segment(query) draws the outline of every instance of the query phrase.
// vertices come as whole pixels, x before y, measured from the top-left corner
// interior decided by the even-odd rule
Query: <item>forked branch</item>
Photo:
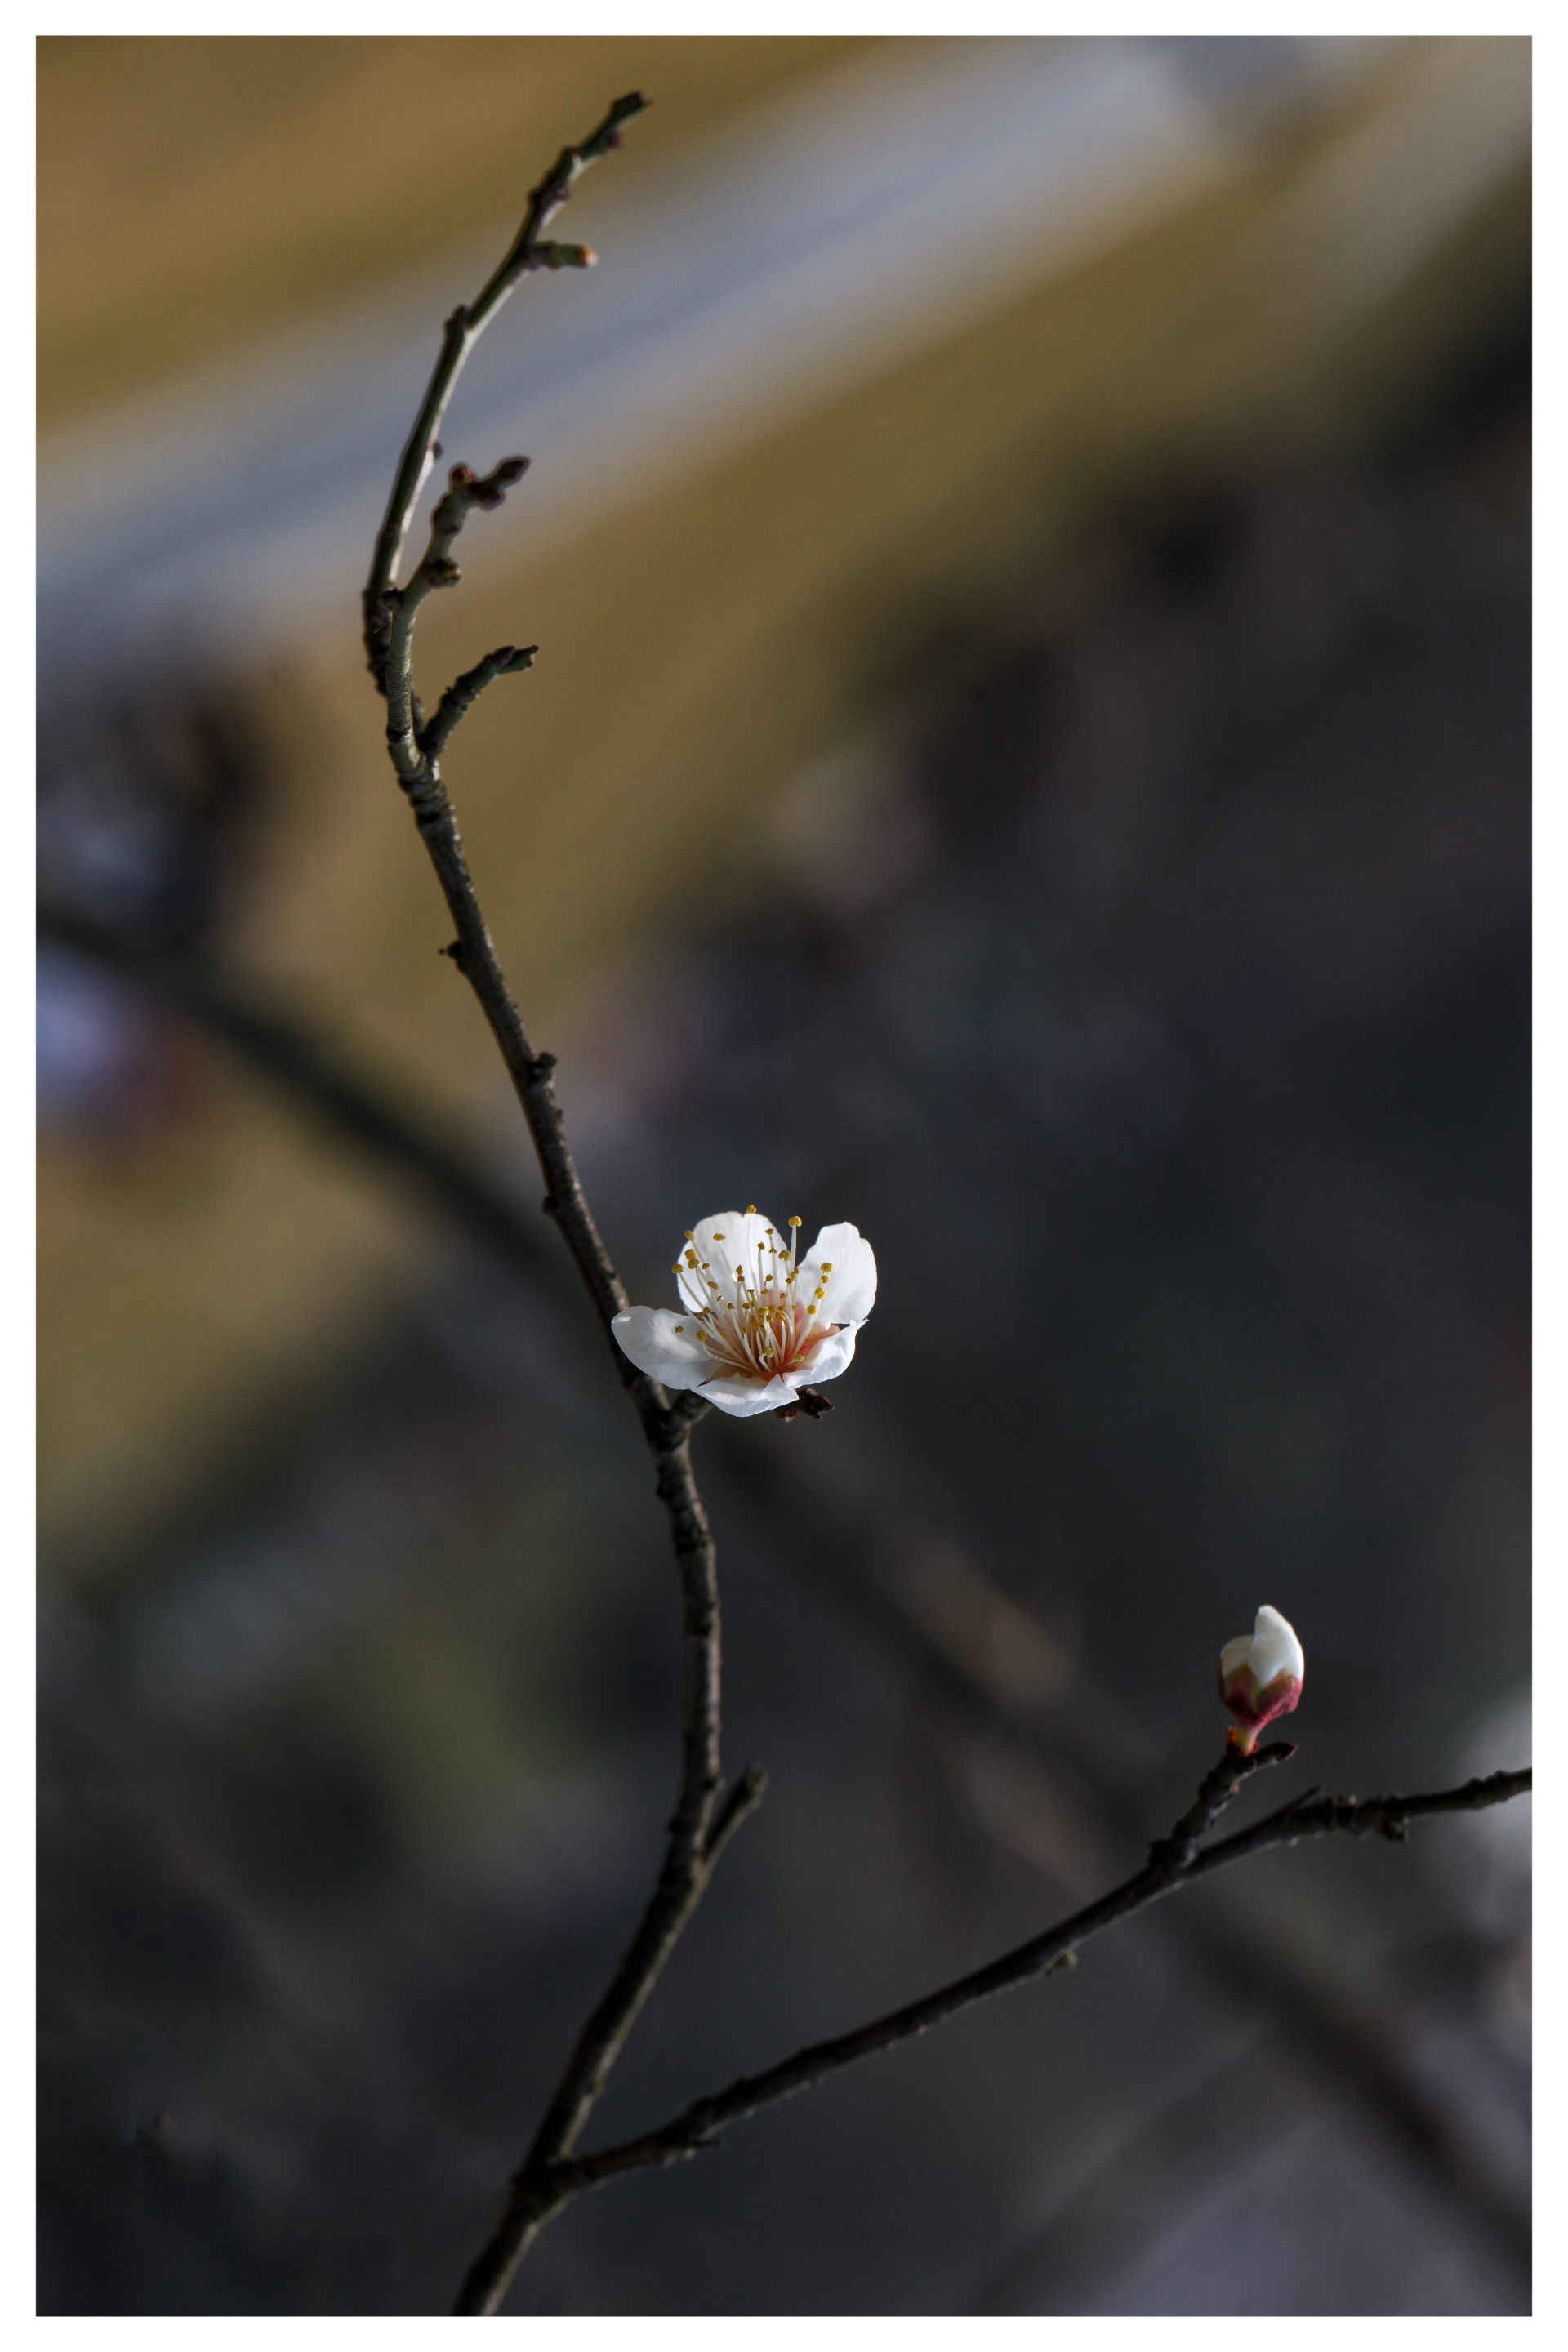
[[[681,2161],[713,2145],[725,2127],[781,2103],[862,2061],[917,2038],[977,2003],[1074,1963],[1078,1951],[1092,1938],[1187,1885],[1265,1851],[1337,1832],[1404,1841],[1409,1822],[1426,1816],[1486,1809],[1529,1792],[1531,1771],[1500,1772],[1445,1790],[1409,1797],[1302,1796],[1250,1828],[1205,1848],[1194,1843],[1194,1820],[1209,1826],[1247,1778],[1295,1754],[1290,1743],[1278,1743],[1242,1759],[1228,1752],[1205,1783],[1194,1804],[1152,1850],[1146,1865],[1104,1896],[999,1958],[848,2033],[808,2046],[758,2075],[742,2077],[722,2091],[696,2101],[666,2124],[648,2133],[557,2166],[548,2185],[553,2193],[550,2211],[616,2177]],[[493,2310],[495,2303],[459,2301],[458,2311]]]
[[[565,149],[531,194],[516,239],[473,303],[456,309],[446,322],[440,352],[401,458],[377,541],[363,595],[366,651],[372,674],[384,691],[390,616],[386,600],[395,580],[418,498],[437,455],[440,426],[458,375],[475,341],[515,286],[536,270],[593,267],[595,257],[589,247],[544,243],[542,232],[566,202],[581,172],[619,147],[621,128],[645,109],[648,101],[637,92],[615,100],[603,121],[579,147]]]
[[[691,1468],[688,1441],[698,1413],[636,1368],[614,1341],[610,1324],[628,1301],[584,1196],[552,1087],[553,1056],[535,1051],[508,986],[478,898],[438,758],[460,715],[494,677],[529,666],[534,649],[502,648],[458,679],[425,723],[412,681],[415,624],[425,599],[458,577],[450,550],[473,509],[497,507],[527,462],[506,458],[485,478],[459,464],[432,515],[429,548],[405,587],[395,583],[419,491],[437,452],[437,434],[455,382],[474,342],[510,289],[532,269],[590,264],[587,248],[543,243],[541,234],[584,168],[617,145],[619,128],[647,103],[637,94],[618,100],[582,147],[565,150],[532,195],[519,236],[473,305],[453,313],[398,470],[364,593],[365,641],[371,671],[386,701],[388,752],[433,865],[458,934],[448,951],[478,997],[514,1085],[546,1183],[545,1209],[563,1234],[590,1294],[618,1373],[638,1412],[669,1528],[680,1580],[684,1641],[681,1771],[661,1868],[639,1924],[605,1991],[582,2030],[519,2178],[541,2179],[571,2153],[646,1999],[707,1885],[724,1843],[763,1796],[763,1776],[750,1767],[724,1803],[720,1747],[720,1618],[713,1545]],[[499,2294],[529,2242],[527,2200],[508,2237]]]

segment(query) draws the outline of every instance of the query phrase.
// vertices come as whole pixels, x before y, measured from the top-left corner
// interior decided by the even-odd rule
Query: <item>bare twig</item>
[[[538,647],[532,646],[519,649],[505,646],[488,655],[471,670],[462,675],[446,690],[433,717],[419,731],[418,747],[426,759],[437,760],[458,721],[486,688],[500,676],[518,674],[531,667]]]
[[[1229,1745],[1200,1786],[1194,1802],[1166,1838],[1151,1848],[1152,1861],[1172,1866],[1179,1874],[1188,1869],[1202,1842],[1253,1773],[1288,1760],[1297,1752],[1294,1743],[1281,1739],[1247,1754]]]
[[[1071,1808],[1093,1843],[1138,1834],[1156,1753],[1138,1722],[970,1559],[908,1510],[876,1507],[818,1454],[792,1464],[788,1476],[757,1450],[731,1446],[725,1470],[755,1494],[782,1534],[779,1560],[859,1613],[932,1693],[1005,1741],[1012,1765],[1039,1794],[1037,1818],[1047,1819],[1064,1804],[1063,1767],[1076,1793]],[[1205,1903],[1174,1906],[1164,1917],[1194,1958],[1235,1993],[1260,2008],[1322,2076],[1326,2073],[1526,2274],[1531,2256],[1530,2215],[1500,2180],[1486,2147],[1401,2053],[1401,2014],[1372,1995],[1363,1973],[1352,1985],[1325,1971],[1328,1957],[1268,1927],[1264,1907],[1220,1882]],[[1041,1868],[1037,1845],[1016,1846],[986,1807],[978,1824]],[[812,1519],[813,1542],[789,1539],[790,1515]]]
[[[633,92],[615,101],[600,126],[578,147],[564,150],[531,195],[517,238],[472,304],[457,309],[446,322],[440,352],[397,469],[363,594],[366,652],[372,674],[384,691],[390,630],[388,604],[419,494],[438,451],[437,437],[447,404],[470,349],[505,299],[524,276],[540,269],[593,266],[595,257],[587,247],[542,243],[542,233],[567,200],[581,172],[620,146],[619,130],[647,106],[646,99]]]
[[[574,2160],[557,2168],[563,2200],[626,2173],[678,2163],[710,2145],[724,2127],[790,2098],[868,2057],[897,2048],[982,2000],[1032,1980],[1065,1962],[1089,1939],[1195,1880],[1263,1851],[1335,1832],[1376,1833],[1399,1842],[1409,1821],[1425,1815],[1478,1810],[1504,1802],[1530,1790],[1529,1769],[1472,1780],[1460,1788],[1413,1797],[1299,1799],[1251,1828],[1183,1859],[1194,1814],[1211,1801],[1205,1796],[1153,1849],[1144,1867],[1113,1891],[1007,1955],[853,2032],[810,2046],[758,2075],[741,2078],[723,2091],[698,2100],[662,2127]],[[1256,1767],[1284,1760],[1262,1749],[1246,1761]]]
[[[1410,1822],[1431,1815],[1485,1810],[1530,1791],[1531,1776],[1529,1768],[1475,1778],[1458,1789],[1407,1797],[1394,1795],[1364,1800],[1350,1794],[1322,1797],[1310,1790],[1258,1823],[1208,1849],[1188,1866],[1184,1875],[1197,1877],[1262,1851],[1333,1833],[1380,1837],[1388,1843],[1406,1843]]]
[[[455,724],[484,684],[532,656],[493,656],[448,688],[430,722],[423,723],[412,677],[413,629],[425,597],[458,578],[450,550],[473,508],[494,508],[523,473],[525,459],[506,458],[485,478],[458,465],[432,514],[430,545],[407,586],[398,590],[395,578],[420,488],[435,458],[440,419],[468,351],[509,291],[530,270],[591,264],[587,248],[542,243],[541,235],[584,169],[619,144],[618,131],[647,102],[636,93],[616,101],[588,141],[564,151],[533,193],[519,236],[473,305],[448,319],[436,366],[397,472],[364,593],[365,644],[372,674],[386,701],[388,751],[457,928],[450,953],[478,997],[518,1095],[547,1187],[544,1208],[557,1223],[592,1298],[617,1372],[637,1407],[671,1533],[682,1593],[684,1669],[680,1780],[661,1869],[641,1920],[605,1991],[584,2025],[513,2186],[503,2220],[465,2285],[461,2310],[493,2311],[542,2221],[556,2205],[555,2172],[574,2145],[649,1991],[707,1885],[723,1843],[762,1796],[762,1776],[750,1772],[715,1820],[723,1783],[720,1754],[720,1620],[714,1549],[689,1457],[694,1412],[634,1366],[614,1341],[612,1320],[628,1301],[584,1199],[552,1088],[553,1055],[535,1052],[508,987],[476,893],[437,758]]]

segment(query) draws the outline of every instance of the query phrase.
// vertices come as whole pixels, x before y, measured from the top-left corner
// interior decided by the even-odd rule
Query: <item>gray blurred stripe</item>
[[[674,163],[637,176],[635,150],[587,184],[576,227],[604,247],[596,272],[533,281],[504,312],[453,402],[447,446],[482,465],[519,449],[536,459],[520,512],[533,547],[568,534],[609,502],[738,443],[981,315],[1220,173],[1272,110],[1366,70],[1385,43],[1304,40],[986,39],[868,58],[700,143]],[[269,651],[333,625],[353,643],[359,582],[391,472],[436,350],[440,317],[486,273],[510,225],[475,251],[378,300],[332,313],[47,444],[40,460],[40,666],[44,683],[110,668],[163,654],[219,653],[258,628]],[[472,534],[464,562],[474,572],[508,558],[495,532]]]

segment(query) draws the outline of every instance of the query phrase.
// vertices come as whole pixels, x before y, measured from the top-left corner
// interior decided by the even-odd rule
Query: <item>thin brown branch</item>
[[[1458,1789],[1407,1797],[1395,1795],[1363,1800],[1351,1794],[1321,1796],[1313,1790],[1286,1805],[1256,1824],[1207,1849],[1190,1864],[1184,1875],[1197,1878],[1258,1852],[1333,1833],[1378,1837],[1394,1843],[1405,1843],[1411,1821],[1433,1815],[1485,1810],[1530,1791],[1531,1776],[1529,1769],[1474,1778]]]
[[[434,715],[417,732],[417,747],[426,760],[437,761],[456,725],[485,688],[500,677],[519,674],[531,667],[537,646],[516,648],[508,646],[497,649],[459,677],[444,693]]]
[[[426,596],[458,579],[450,551],[471,510],[498,505],[527,461],[508,458],[483,478],[458,465],[432,514],[429,548],[405,589],[394,582],[419,488],[434,459],[439,419],[468,350],[510,289],[531,269],[590,264],[587,249],[542,243],[542,233],[585,167],[618,144],[618,129],[645,105],[636,94],[617,101],[584,145],[564,151],[533,193],[519,236],[472,307],[448,320],[435,371],[399,467],[364,595],[366,644],[372,672],[387,703],[387,748],[457,929],[450,953],[478,998],[516,1090],[547,1187],[544,1207],[559,1227],[595,1305],[616,1370],[637,1406],[671,1534],[681,1589],[684,1658],[680,1780],[659,1874],[641,1919],[604,1994],[582,2030],[512,2189],[502,2221],[465,2284],[460,2310],[493,2311],[554,2197],[543,2188],[573,2149],[646,1999],[707,1885],[726,1836],[761,1798],[761,1776],[747,1774],[740,1796],[715,1816],[723,1783],[720,1753],[720,1623],[714,1548],[692,1472],[688,1442],[695,1416],[621,1353],[610,1327],[627,1298],[586,1204],[552,1087],[553,1056],[535,1051],[508,986],[478,898],[437,757],[457,719],[489,679],[532,656],[492,656],[449,688],[429,723],[422,725],[411,672],[415,623]]]
[[[473,344],[510,291],[523,277],[540,269],[593,266],[594,256],[586,247],[543,243],[542,232],[567,200],[581,172],[620,146],[619,130],[647,105],[641,94],[632,93],[615,101],[601,124],[580,146],[564,150],[531,195],[517,238],[472,304],[458,307],[447,320],[437,362],[399,463],[363,593],[364,638],[369,667],[379,688],[385,692],[396,575],[418,498],[438,452],[437,436],[453,390]]]
[[[1165,1838],[1151,1849],[1152,1862],[1171,1864],[1179,1874],[1190,1866],[1202,1842],[1254,1772],[1289,1760],[1297,1752],[1293,1742],[1279,1740],[1248,1753],[1228,1745],[1200,1786],[1194,1802]]]
[[[1156,1753],[1138,1722],[963,1552],[908,1512],[877,1501],[816,1452],[792,1464],[787,1476],[756,1449],[728,1444],[725,1471],[755,1496],[780,1534],[779,1560],[866,1621],[932,1694],[1005,1742],[1014,1768],[1039,1789],[1039,1819],[1068,1803],[1092,1844],[1138,1834]],[[1321,1947],[1310,1951],[1268,1925],[1267,1911],[1248,1894],[1231,1900],[1222,1879],[1201,1904],[1175,1906],[1163,1916],[1189,1955],[1236,1995],[1261,2009],[1321,2078],[1327,2074],[1520,2269],[1529,2273],[1530,2216],[1500,2179],[1487,2146],[1401,2054],[1405,2021],[1398,2006],[1373,1997],[1364,1974],[1342,1981]],[[980,1809],[976,1825],[1040,1868],[1037,1842],[1015,1845],[988,1807]],[[792,1536],[791,1518],[812,1527],[810,1542]]]
[[[677,2163],[708,2147],[725,2127],[797,2095],[868,2057],[895,2049],[981,2001],[1029,1981],[1062,1964],[1089,1940],[1194,1881],[1261,1852],[1337,1832],[1401,1839],[1410,1820],[1437,1813],[1480,1810],[1529,1792],[1530,1770],[1498,1773],[1453,1790],[1416,1796],[1362,1800],[1350,1796],[1297,1800],[1265,1821],[1183,1861],[1193,1808],[1154,1848],[1145,1867],[1103,1897],[994,1961],[847,2034],[811,2045],[758,2075],[741,2078],[723,2091],[699,2100],[658,2129],[557,2168],[557,2202],[626,2173]],[[1283,1760],[1260,1749],[1250,1765]]]

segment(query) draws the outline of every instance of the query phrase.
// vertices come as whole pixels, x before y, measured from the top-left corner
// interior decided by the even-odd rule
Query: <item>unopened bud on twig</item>
[[[1231,1641],[1222,1651],[1219,1663],[1219,1692],[1225,1705],[1237,1719],[1229,1735],[1230,1743],[1243,1754],[1251,1754],[1258,1730],[1269,1722],[1296,1709],[1304,1680],[1304,1653],[1292,1627],[1276,1609],[1265,1604],[1258,1613],[1253,1634]]]

